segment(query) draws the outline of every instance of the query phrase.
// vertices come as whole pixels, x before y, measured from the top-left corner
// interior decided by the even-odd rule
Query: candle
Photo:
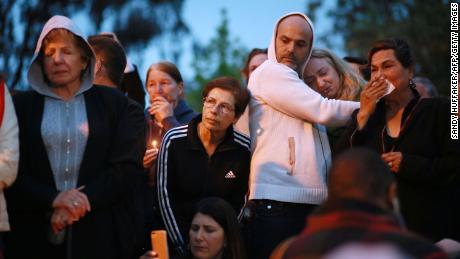
[[[157,141],[155,140],[153,140],[152,143],[153,148],[156,149],[157,149]]]

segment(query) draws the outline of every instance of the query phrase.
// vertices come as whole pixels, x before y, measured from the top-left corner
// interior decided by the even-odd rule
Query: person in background
[[[126,59],[126,65],[124,69],[123,79],[120,86],[120,90],[126,95],[139,104],[143,109],[145,106],[145,91],[136,65],[132,64],[129,59],[125,55]],[[99,34],[102,36],[111,38],[116,41],[122,46],[117,36],[112,32],[104,32]]]
[[[171,129],[166,133],[161,145],[157,170],[157,186],[160,211],[174,250],[178,254],[183,254],[186,249],[185,234],[189,228],[194,204],[206,196],[215,196],[220,197],[230,203],[236,213],[240,213],[246,200],[248,185],[250,158],[250,139],[234,130],[232,125],[243,112],[249,100],[249,93],[247,89],[241,86],[237,80],[230,77],[219,77],[209,82],[203,89],[203,113],[191,120],[189,124]]]
[[[241,71],[241,73],[246,82],[248,82],[250,77],[251,73],[265,61],[268,59],[268,50],[266,49],[254,48],[249,53],[246,60],[245,65]]]
[[[93,84],[98,85],[105,86],[117,89],[121,92],[121,87],[123,76],[123,72],[126,65],[126,57],[122,46],[115,40],[109,37],[102,35],[89,36],[88,41],[96,55],[95,71]],[[135,222],[137,226],[137,236],[139,240],[138,247],[139,253],[141,253],[145,242],[145,210],[150,210],[145,207],[145,196],[142,194],[142,198],[137,200],[133,201],[133,208],[138,211],[133,216],[133,222]],[[135,117],[139,114],[143,114],[143,108],[135,101],[128,97],[128,117],[131,113]],[[145,182],[141,183],[144,187]]]
[[[344,61],[328,50],[315,48],[312,52],[310,59],[304,71],[304,82],[313,89],[319,93],[325,98],[352,101],[359,101],[360,92],[366,83],[363,78]],[[346,127],[342,126],[343,127],[326,127],[329,143],[332,151],[335,145],[335,144],[343,133]]]
[[[161,61],[150,66],[147,72],[146,81],[146,88],[150,98],[150,105],[147,109],[146,119],[148,127],[146,136],[147,142],[147,149],[144,155],[143,163],[146,176],[143,185],[143,191],[146,227],[145,246],[149,245],[150,230],[164,228],[158,205],[158,201],[156,188],[156,169],[157,157],[160,145],[164,135],[168,130],[188,123],[191,119],[197,115],[188,105],[184,98],[184,83],[180,72],[174,64],[166,61]]]
[[[418,93],[419,93],[421,98],[429,98],[438,97],[439,95],[437,89],[433,83],[429,78],[420,76],[413,77],[413,81],[416,85],[416,89]]]
[[[375,42],[369,52],[369,60],[371,67],[371,80],[361,93],[361,108],[353,114],[352,121],[344,134],[337,144],[337,152],[352,147],[363,146],[368,147],[380,153],[382,158],[388,165],[396,177],[398,184],[398,196],[401,203],[401,211],[408,229],[435,241],[445,238],[460,240],[459,206],[452,206],[459,203],[460,175],[460,142],[452,139],[450,133],[450,104],[448,99],[440,98],[420,98],[412,80],[414,62],[410,48],[406,41],[396,38],[389,38]]]
[[[329,175],[329,191],[327,200],[313,213],[307,219],[307,225],[300,235],[291,238],[279,245],[270,258],[274,259],[289,258],[320,258],[347,244],[357,244],[370,247],[380,244],[392,245],[404,255],[410,258],[447,258],[446,254],[427,240],[405,230],[399,219],[400,215],[397,194],[397,184],[388,166],[374,150],[363,148],[355,148],[344,152],[334,159]]]
[[[370,73],[371,75],[370,69],[368,65],[368,61],[366,59],[358,57],[347,56],[342,59],[345,61],[350,65],[351,65],[355,72],[361,75],[366,81],[370,80]]]
[[[94,35],[89,37],[88,36],[88,41],[92,48],[96,56],[95,72],[94,79],[94,84],[112,87],[117,89],[121,91],[121,86],[123,79],[123,72],[126,66],[127,62],[126,58],[125,53],[122,46],[118,42],[111,38],[106,36],[100,35]]]
[[[241,72],[242,75],[246,82],[247,83],[252,72],[265,61],[268,59],[267,51],[269,50],[265,49],[254,48],[248,55],[245,65]],[[242,133],[249,136],[249,111],[247,107],[246,109],[235,124],[235,128]]]
[[[136,114],[130,113],[128,99],[117,90],[93,85],[95,56],[81,31],[73,21],[63,16],[54,16],[43,26],[27,76],[33,90],[16,94],[13,99],[19,124],[20,160],[16,182],[6,193],[10,216],[11,230],[6,239],[6,257],[13,258],[131,258],[137,254],[135,250],[137,229],[135,201],[140,199],[138,191],[142,174],[142,157],[145,151],[145,120],[141,110]]]
[[[151,64],[147,72],[146,81],[146,86],[150,99],[150,106],[148,109],[148,124],[149,128],[148,133],[148,146],[151,147],[147,151],[144,157],[144,168],[148,169],[155,168],[154,165],[157,155],[159,146],[164,133],[172,128],[188,123],[196,114],[188,105],[184,98],[184,83],[181,74],[176,66],[172,63],[165,61]],[[156,146],[153,149],[154,141]]]
[[[19,132],[18,128],[17,119],[13,103],[8,89],[1,75],[0,76],[0,159],[0,236],[0,258],[3,258],[4,250],[4,233],[10,231],[10,227],[5,197],[4,196],[4,190],[11,186],[16,179],[19,159],[19,145],[18,136]]]
[[[187,253],[183,258],[203,259],[207,258],[220,259],[246,259],[243,239],[236,215],[231,205],[223,199],[216,197],[208,197],[199,201],[195,208],[189,230],[189,244]],[[158,258],[156,251],[148,251],[139,259],[151,259]]]

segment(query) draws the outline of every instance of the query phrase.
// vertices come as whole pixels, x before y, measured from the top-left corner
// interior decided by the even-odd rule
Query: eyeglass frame
[[[206,96],[206,97],[203,98],[203,107],[208,109],[212,109],[217,106],[218,111],[225,115],[227,115],[231,113],[231,112],[235,112],[235,108],[234,107],[230,107],[231,105],[227,103],[223,103],[217,104],[217,100],[214,98]],[[209,98],[212,98],[211,103],[209,99]],[[214,102],[212,102],[212,99],[213,101],[214,99]],[[228,104],[228,108],[227,106]]]

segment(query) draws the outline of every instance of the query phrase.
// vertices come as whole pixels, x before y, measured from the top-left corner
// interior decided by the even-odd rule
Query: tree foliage
[[[344,39],[347,55],[352,55],[366,57],[370,46],[377,40],[390,37],[398,37],[404,39],[409,43],[416,62],[416,74],[428,77],[433,81],[441,93],[447,94],[449,90],[449,51],[450,21],[449,2],[445,0],[429,0],[425,1],[403,0],[337,0],[336,7],[328,12],[334,19],[334,33],[342,35]]]
[[[111,31],[115,32],[122,43],[127,50],[135,48],[140,49],[145,46],[153,39],[165,33],[170,33],[177,36],[188,32],[187,28],[182,19],[182,10],[183,0],[144,0],[134,1],[120,0],[108,1],[86,0],[0,0],[0,71],[6,75],[8,85],[13,88],[18,85],[25,86],[25,72],[32,57],[36,42],[44,24],[51,16],[58,14],[70,17],[77,15],[83,15],[94,33],[99,32],[106,19],[111,19],[112,23]]]
[[[226,12],[224,8],[221,12],[222,20],[216,31],[216,35],[210,39],[209,43],[202,45],[196,41],[193,44],[193,58],[191,66],[194,72],[194,76],[193,81],[187,95],[187,101],[196,111],[201,110],[201,106],[202,100],[201,95],[203,87],[206,83],[215,78],[221,76],[230,76],[235,78],[241,80],[241,76],[240,71],[243,66],[243,64],[247,50],[242,46],[237,38],[232,39],[228,27],[228,20]]]

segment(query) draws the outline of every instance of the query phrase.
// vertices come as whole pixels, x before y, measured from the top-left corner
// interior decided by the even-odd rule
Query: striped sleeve
[[[184,238],[180,232],[174,213],[172,209],[170,196],[168,192],[168,162],[169,150],[172,140],[183,137],[187,135],[188,125],[177,127],[170,130],[166,133],[162,141],[158,158],[157,169],[157,188],[160,210],[169,238],[173,243],[175,248],[179,250],[181,254],[185,254],[186,245],[184,241]]]
[[[241,222],[244,212],[244,210],[247,205],[249,194],[249,182],[247,181],[244,185],[240,186],[239,190],[244,190],[244,192],[235,192],[236,201],[234,202],[237,202],[242,205],[240,209],[237,218],[238,216],[238,221]],[[234,130],[234,141],[245,148],[246,149],[250,152],[251,152],[251,142],[249,136],[246,135]],[[244,163],[245,164],[241,167],[248,171],[244,174],[248,176],[249,176],[250,155],[249,155],[247,161],[245,158],[244,161],[240,161],[240,163]]]
[[[235,130],[234,131],[234,141],[247,149],[249,150],[247,151],[251,151],[251,142],[249,137],[248,136],[241,133]]]

